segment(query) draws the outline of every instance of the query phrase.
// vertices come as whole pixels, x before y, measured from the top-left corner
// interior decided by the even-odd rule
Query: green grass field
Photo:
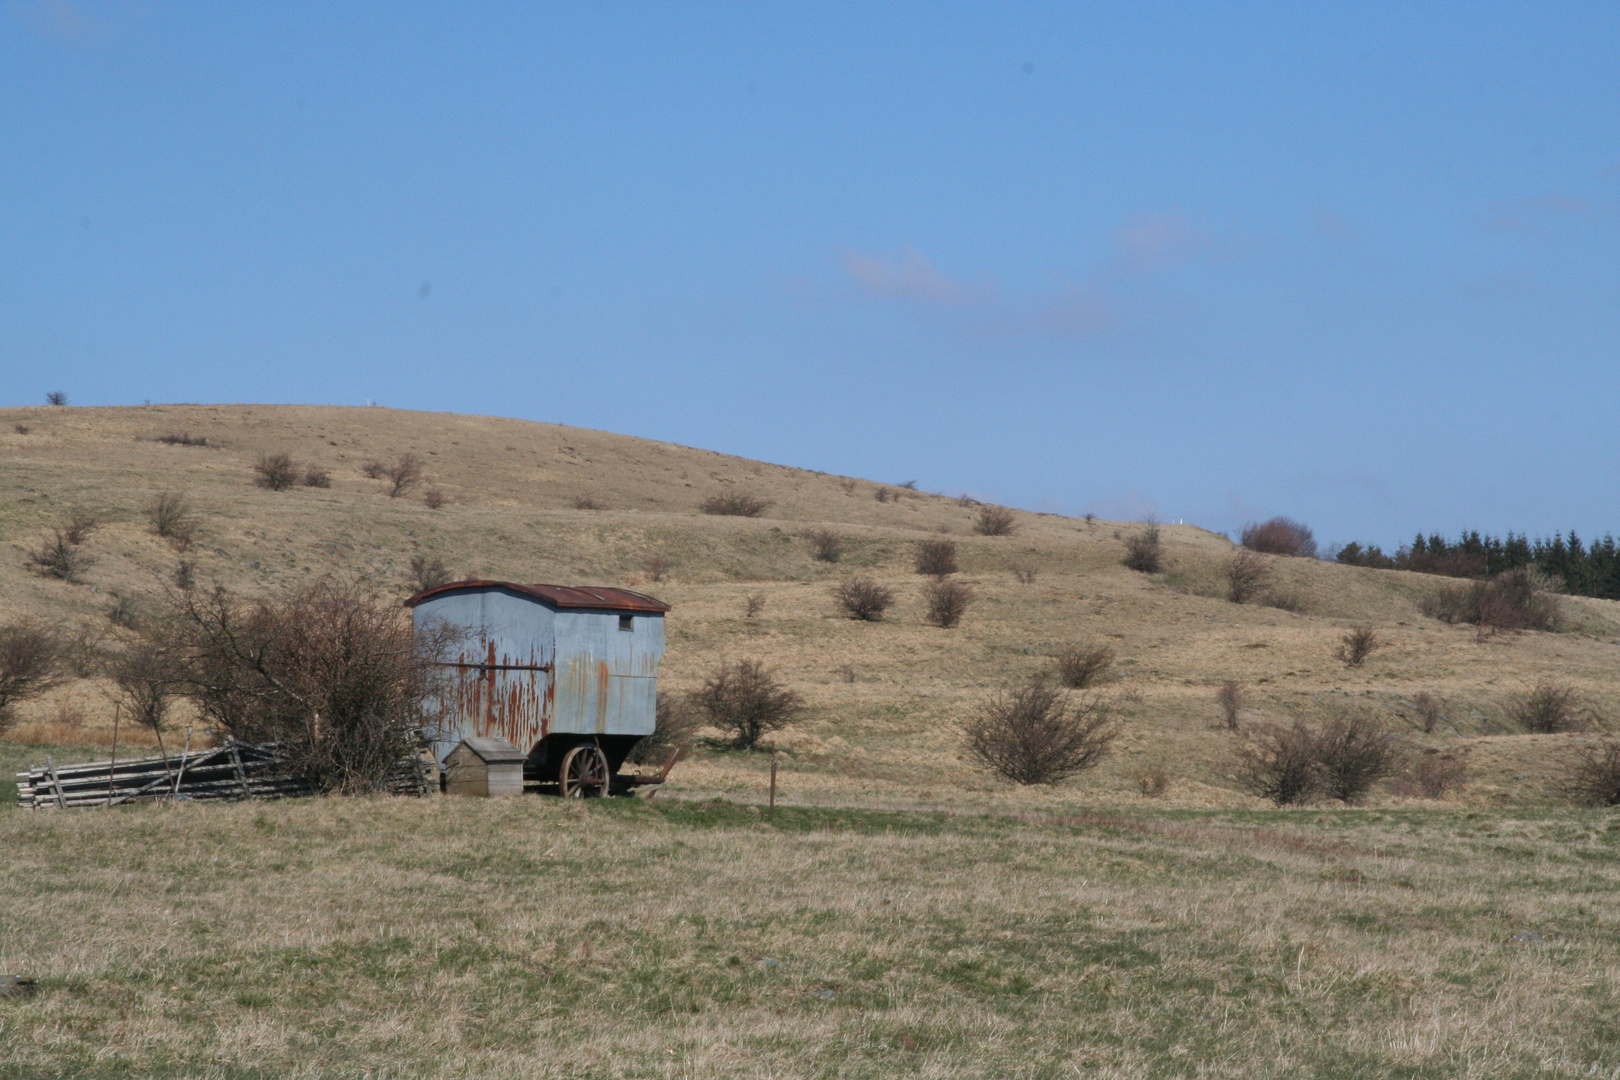
[[[776,816],[722,802],[334,798],[259,804],[147,806],[65,814],[0,807],[0,970],[38,978],[36,996],[0,1000],[0,1076],[953,1077],[1590,1077],[1620,1073],[1620,818],[1605,812],[1533,810],[1138,811],[1009,816],[782,808]]]

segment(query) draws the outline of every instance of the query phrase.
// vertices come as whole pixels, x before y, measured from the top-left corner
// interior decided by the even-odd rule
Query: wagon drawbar
[[[671,607],[651,597],[625,589],[468,580],[428,589],[405,600],[417,625],[444,623],[463,632],[434,730],[434,755],[440,763],[466,738],[500,737],[522,751],[524,787],[578,797],[628,793],[637,784],[658,782],[661,778],[623,775],[619,772],[633,747],[656,729],[656,677],[664,648],[664,615]]]

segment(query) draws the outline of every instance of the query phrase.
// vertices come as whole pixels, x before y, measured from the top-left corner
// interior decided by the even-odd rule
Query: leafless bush
[[[1315,756],[1324,792],[1346,803],[1359,802],[1376,782],[1395,773],[1405,760],[1404,747],[1398,734],[1370,714],[1350,712],[1329,719],[1315,736]]]
[[[1309,609],[1309,604],[1303,597],[1295,593],[1272,590],[1268,590],[1259,597],[1258,601],[1261,605],[1298,614],[1305,614]]]
[[[157,437],[155,441],[168,445],[176,445],[190,447],[205,447],[209,444],[205,436],[192,437],[189,432],[172,432]]]
[[[853,495],[857,488],[857,481],[852,478],[842,478],[838,481],[840,487],[846,495]]]
[[[1058,681],[1062,686],[1073,689],[1082,689],[1094,687],[1106,680],[1115,658],[1115,653],[1111,648],[1100,644],[1078,644],[1066,647],[1057,655],[1056,662]]]
[[[745,618],[751,620],[755,618],[762,613],[766,605],[766,596],[762,593],[749,594],[745,599]]]
[[[881,503],[885,503],[891,500],[898,501],[899,495],[886,487],[880,486],[874,492],[874,498]]]
[[[1317,546],[1311,529],[1302,523],[1285,517],[1275,517],[1263,523],[1250,523],[1243,528],[1240,543],[1244,548],[1265,554],[1295,556],[1313,558],[1317,552]]]
[[[428,509],[434,510],[441,509],[448,501],[446,496],[442,490],[436,487],[431,487],[424,493],[423,502]]]
[[[256,475],[255,485],[268,490],[281,491],[293,487],[297,481],[297,466],[287,453],[263,453],[252,468]]]
[[[459,635],[446,626],[415,628],[397,602],[352,585],[323,582],[283,597],[244,601],[219,588],[171,594],[170,612],[152,638],[174,666],[179,692],[190,698],[206,721],[241,741],[278,742],[295,770],[326,791],[377,791],[396,764],[418,751],[420,729],[433,721],[429,705],[443,692],[443,660]]]
[[[1037,576],[1037,570],[1031,563],[1020,561],[1011,564],[1009,568],[1019,583],[1026,586],[1034,583]]]
[[[107,613],[108,620],[114,625],[124,629],[133,630],[138,629],[144,622],[140,604],[133,598],[119,593],[112,593],[113,602]]]
[[[986,536],[1010,536],[1016,531],[1017,525],[1015,514],[1010,508],[987,504],[980,507],[974,526],[975,533]]]
[[[926,540],[919,543],[915,556],[914,564],[916,573],[941,579],[958,571],[957,554],[957,545],[951,540]]]
[[[1620,740],[1605,737],[1595,745],[1586,747],[1566,762],[1560,785],[1563,794],[1581,805],[1606,807],[1620,806]]]
[[[1528,568],[1517,568],[1502,573],[1489,581],[1473,581],[1441,586],[1419,603],[1422,613],[1445,622],[1476,625],[1484,629],[1515,630],[1557,630],[1561,616],[1561,605],[1548,580]]]
[[[51,406],[66,406],[68,403],[68,396],[63,392],[48,392],[46,398],[47,404]]]
[[[74,511],[62,528],[62,534],[69,544],[76,546],[82,545],[100,526],[100,520],[94,515],[84,511]]]
[[[857,680],[857,671],[853,665],[846,665],[839,670],[840,679],[847,684],[854,684]]]
[[[15,423],[13,426],[13,431],[19,435],[26,435],[30,433],[31,429],[29,425],[22,423]]]
[[[1226,680],[1217,691],[1216,699],[1221,709],[1224,722],[1227,729],[1234,732],[1240,729],[1241,713],[1247,702],[1247,692],[1243,683],[1233,680]]]
[[[1005,778],[1022,785],[1053,784],[1097,765],[1107,754],[1119,731],[1112,712],[1100,698],[1085,697],[1071,704],[1068,693],[1039,678],[1006,687],[991,694],[963,727],[968,753]]]
[[[1162,565],[1162,551],[1160,531],[1156,524],[1149,524],[1139,533],[1134,534],[1125,540],[1126,553],[1123,563],[1127,568],[1144,573],[1158,573]]]
[[[1450,791],[1465,784],[1468,779],[1466,753],[1427,748],[1411,756],[1405,768],[1393,784],[1395,793],[1403,797],[1442,798]]]
[[[126,713],[132,721],[154,733],[162,748],[162,738],[172,702],[179,685],[179,676],[175,668],[173,655],[155,640],[139,639],[132,644],[107,658],[105,673],[117,687]]]
[[[799,695],[774,679],[761,662],[744,659],[735,665],[722,664],[692,696],[691,702],[709,724],[730,734],[732,748],[749,750],[767,733],[789,725],[801,716],[804,706]]]
[[[60,684],[65,676],[60,639],[47,628],[30,623],[16,622],[0,626],[0,733],[15,723],[15,705],[38,696]]]
[[[925,590],[927,604],[926,619],[930,624],[942,628],[951,628],[958,624],[973,598],[972,588],[959,582],[940,580],[928,585]]]
[[[692,741],[705,722],[703,712],[694,708],[685,696],[667,691],[659,691],[656,697],[655,732],[638,740],[627,759],[638,764],[663,765],[673,752]]]
[[[1227,584],[1228,599],[1232,602],[1241,604],[1256,598],[1271,581],[1272,567],[1263,557],[1246,548],[1239,548],[1225,564],[1223,571]]]
[[[326,469],[316,465],[309,465],[305,470],[302,479],[303,486],[314,488],[331,488],[331,479],[330,472]]]
[[[574,499],[572,505],[576,510],[589,511],[606,509],[606,507],[589,496],[579,496]]]
[[[419,554],[413,556],[410,561],[410,573],[417,592],[423,592],[441,586],[453,580],[453,575],[439,556],[430,557]]]
[[[387,476],[388,466],[379,461],[371,461],[362,465],[360,469],[362,475],[369,479],[382,479]]]
[[[843,537],[830,529],[818,529],[805,534],[810,543],[813,556],[816,560],[831,563],[839,562],[845,550]]]
[[[1317,792],[1319,783],[1314,733],[1301,721],[1297,720],[1291,725],[1262,724],[1249,727],[1244,743],[1238,748],[1235,779],[1243,790],[1281,806],[1307,801]]]
[[[390,485],[388,494],[390,498],[398,498],[421,481],[423,474],[422,460],[412,453],[405,453],[384,471],[384,478],[388,480]]]
[[[1162,765],[1155,764],[1147,767],[1136,774],[1135,781],[1139,791],[1144,797],[1155,798],[1162,796],[1168,789],[1169,777]]]
[[[704,500],[699,506],[704,514],[724,516],[736,516],[750,518],[759,517],[773,505],[772,501],[747,492],[728,492],[714,495]]]
[[[37,573],[69,582],[77,582],[83,573],[94,561],[89,554],[69,541],[63,529],[55,529],[51,537],[42,540],[40,546],[27,553],[28,562]]]
[[[651,581],[656,583],[663,581],[668,574],[673,570],[675,565],[672,559],[662,556],[651,556],[644,566]]]
[[[172,582],[174,587],[183,592],[188,591],[195,586],[195,565],[190,561],[182,558],[178,560],[172,574]]]
[[[1558,685],[1547,680],[1539,683],[1530,691],[1511,701],[1508,707],[1509,716],[1528,732],[1539,734],[1553,734],[1577,730],[1585,726],[1578,712],[1579,696],[1573,688]]]
[[[1446,716],[1449,706],[1446,700],[1438,695],[1426,691],[1417,693],[1411,700],[1421,731],[1426,734],[1434,733]]]
[[[177,550],[183,552],[189,549],[195,540],[199,525],[188,499],[183,493],[168,491],[155,495],[146,507],[146,517],[154,534],[169,541]]]
[[[1370,654],[1384,645],[1371,626],[1358,626],[1345,631],[1341,638],[1341,642],[1334,655],[1349,667],[1361,667]]]
[[[844,580],[833,587],[832,592],[835,600],[850,618],[865,621],[879,621],[894,601],[893,592],[869,577],[859,576]]]

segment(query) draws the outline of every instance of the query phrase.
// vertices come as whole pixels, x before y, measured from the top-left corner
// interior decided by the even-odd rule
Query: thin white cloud
[[[986,286],[972,284],[952,277],[937,269],[929,259],[911,245],[905,245],[897,259],[887,259],[882,256],[869,255],[846,248],[839,250],[838,255],[844,273],[861,291],[871,296],[958,308],[986,302],[993,298],[993,290]]]
[[[1139,219],[1126,224],[1115,233],[1115,241],[1118,260],[1125,269],[1138,272],[1167,270],[1180,266],[1213,246],[1208,234],[1196,228],[1181,213],[1168,213]]]
[[[75,39],[85,37],[97,29],[98,25],[81,5],[68,0],[35,0],[35,2],[18,5],[14,10],[39,33],[56,38]]]
[[[1543,230],[1542,222],[1549,216],[1585,217],[1595,209],[1589,200],[1552,193],[1540,197],[1497,204],[1486,211],[1475,223],[1483,231],[1503,233],[1516,232],[1537,233]]]

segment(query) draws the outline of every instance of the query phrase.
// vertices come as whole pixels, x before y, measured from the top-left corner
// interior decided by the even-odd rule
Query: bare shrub
[[[1405,768],[1394,782],[1394,793],[1403,797],[1442,798],[1450,791],[1466,784],[1468,777],[1466,753],[1427,748],[1410,756]]]
[[[980,507],[974,526],[975,533],[986,536],[1010,536],[1016,531],[1017,525],[1015,514],[1010,508],[987,504]]]
[[[663,765],[674,751],[691,742],[705,722],[703,713],[693,707],[686,696],[667,691],[660,691],[656,695],[654,732],[638,741],[628,756],[629,761],[639,764]]]
[[[656,583],[662,581],[675,567],[673,560],[663,556],[652,556],[646,562],[645,569],[651,581]]]
[[[1384,645],[1371,626],[1358,626],[1345,631],[1341,638],[1340,644],[1334,655],[1349,667],[1357,667],[1362,666],[1370,654]]]
[[[1548,580],[1529,568],[1521,567],[1501,573],[1489,581],[1473,581],[1441,586],[1419,603],[1424,614],[1445,622],[1476,625],[1483,629],[1552,631],[1558,628],[1561,617],[1561,605]]]
[[[172,574],[172,582],[174,587],[183,592],[192,589],[195,584],[195,565],[190,561],[182,558],[178,560]]]
[[[856,682],[858,677],[856,669],[853,665],[846,665],[839,670],[840,679],[847,684],[852,684]]]
[[[1269,590],[1258,598],[1258,602],[1264,606],[1299,614],[1303,614],[1309,611],[1309,603],[1301,596],[1292,592],[1282,592],[1274,590]]]
[[[62,534],[69,544],[80,547],[100,526],[100,520],[94,515],[84,511],[74,511],[62,528]]]
[[[957,545],[951,540],[925,540],[918,545],[914,562],[915,571],[919,574],[941,579],[958,571],[957,554]]]
[[[1224,723],[1227,729],[1234,732],[1240,729],[1242,711],[1247,702],[1247,690],[1243,683],[1233,680],[1226,680],[1216,692],[1216,700],[1221,709]]]
[[[892,492],[889,488],[880,486],[874,492],[874,498],[881,503],[885,503],[893,499],[898,502],[898,495]]]
[[[153,732],[161,750],[163,734],[174,697],[179,685],[179,678],[171,653],[155,641],[141,639],[107,658],[105,673],[118,688],[119,697],[129,718],[137,724]]]
[[[1003,687],[984,700],[973,717],[964,726],[966,748],[972,756],[1008,780],[1024,785],[1053,784],[1097,765],[1106,756],[1119,731],[1111,709],[1098,697],[1085,697],[1071,704],[1068,693],[1038,677],[1024,683]]]
[[[68,403],[68,396],[63,392],[50,392],[46,394],[46,400],[48,405],[53,406],[66,406]]]
[[[1398,734],[1369,714],[1352,712],[1336,716],[1325,722],[1314,737],[1315,759],[1323,792],[1346,803],[1358,803],[1376,782],[1395,773],[1404,760],[1404,748]]]
[[[735,665],[722,664],[691,697],[691,702],[709,724],[730,734],[730,745],[736,749],[752,749],[765,734],[789,725],[801,716],[804,706],[799,695],[774,679],[761,662],[744,659]]]
[[[412,557],[409,564],[411,577],[417,592],[423,592],[448,583],[453,579],[453,573],[438,556],[429,557],[419,554]]]
[[[36,697],[60,684],[65,676],[60,638],[45,627],[25,622],[16,622],[0,626],[0,733],[15,723],[15,705]]]
[[[183,552],[189,549],[195,540],[199,526],[188,499],[183,493],[168,491],[156,494],[146,506],[146,517],[153,533],[167,540],[178,550]]]
[[[360,471],[367,479],[382,479],[387,475],[388,466],[379,461],[369,461],[361,466]]]
[[[13,431],[19,435],[26,435],[30,433],[31,429],[29,425],[20,422],[13,425]]]
[[[579,496],[574,499],[572,504],[574,509],[585,511],[606,510],[605,506],[589,496]]]
[[[1169,782],[1168,774],[1162,765],[1153,764],[1135,774],[1135,782],[1139,792],[1143,797],[1153,798],[1161,797],[1168,790]]]
[[[845,551],[844,539],[837,533],[828,529],[817,529],[806,534],[810,544],[813,557],[819,562],[838,563]]]
[[[1528,732],[1539,734],[1553,734],[1578,730],[1585,726],[1578,712],[1579,696],[1574,689],[1543,680],[1531,690],[1511,701],[1508,707],[1508,715]]]
[[[1228,598],[1231,602],[1241,604],[1257,598],[1270,582],[1272,574],[1272,567],[1263,557],[1246,548],[1239,548],[1227,561],[1223,569],[1223,575],[1226,581]]]
[[[155,441],[167,445],[176,445],[190,447],[206,447],[209,443],[205,436],[192,437],[189,432],[171,432],[157,437]]]
[[[1139,533],[1134,534],[1125,540],[1126,553],[1123,563],[1127,568],[1144,573],[1158,573],[1162,566],[1162,551],[1160,531],[1156,524],[1149,524]]]
[[[69,541],[63,529],[55,529],[51,537],[42,540],[40,546],[27,553],[28,562],[35,571],[45,576],[76,583],[94,561],[89,554]]]
[[[704,500],[699,506],[704,514],[724,516],[736,516],[750,518],[759,517],[774,504],[771,500],[746,492],[730,492],[713,495]]]
[[[256,485],[267,490],[280,491],[293,487],[297,481],[297,469],[293,460],[287,453],[265,453],[260,455],[253,467],[256,477],[255,481]]]
[[[1009,568],[1018,582],[1023,585],[1030,585],[1034,583],[1037,576],[1037,570],[1031,563],[1020,561],[1011,564]]]
[[[444,658],[460,636],[446,626],[415,628],[399,604],[356,585],[322,582],[283,597],[244,601],[219,588],[171,594],[170,612],[153,638],[173,663],[180,692],[191,699],[204,720],[241,741],[278,743],[293,769],[326,791],[362,792],[378,790],[398,763],[417,753],[420,729],[434,722],[430,704],[444,691]]]
[[[891,590],[868,577],[859,576],[842,581],[833,587],[832,596],[849,618],[865,621],[880,621],[895,599]]]
[[[1317,792],[1319,784],[1314,733],[1302,721],[1296,720],[1290,726],[1263,724],[1251,726],[1243,743],[1238,749],[1235,778],[1241,788],[1251,794],[1267,799],[1280,806],[1307,801]]]
[[[1071,645],[1063,649],[1056,658],[1056,667],[1059,684],[1071,689],[1082,689],[1094,687],[1105,681],[1109,674],[1115,658],[1115,652],[1105,645],[1088,643]]]
[[[112,593],[113,605],[107,610],[107,618],[114,625],[124,629],[134,630],[139,628],[143,621],[141,607],[133,598],[119,593]]]
[[[1446,716],[1449,706],[1447,701],[1438,695],[1426,691],[1417,693],[1413,698],[1412,703],[1420,730],[1426,734],[1434,733]]]
[[[941,580],[928,585],[925,590],[927,606],[925,618],[932,625],[942,628],[949,628],[957,626],[973,598],[973,590],[963,583]]]
[[[436,487],[431,487],[424,493],[423,502],[428,509],[435,510],[441,509],[448,501],[446,496],[442,490]]]
[[[1317,552],[1317,546],[1311,529],[1302,523],[1285,517],[1275,517],[1265,522],[1247,524],[1242,530],[1240,542],[1244,548],[1265,554],[1314,558]]]
[[[1565,796],[1582,805],[1604,807],[1620,806],[1620,740],[1605,737],[1596,744],[1585,748],[1565,762],[1560,787]]]
[[[314,488],[330,488],[331,484],[330,472],[326,469],[316,465],[310,465],[305,469],[302,479],[303,486]]]
[[[423,476],[423,463],[415,454],[406,452],[384,471],[384,477],[390,484],[388,493],[390,498],[398,498],[420,482]]]
[[[857,489],[857,481],[852,478],[840,478],[838,482],[840,487],[846,495],[853,495]]]
[[[752,620],[762,613],[766,605],[766,596],[762,593],[749,594],[745,599],[745,606],[744,615],[746,619]]]

